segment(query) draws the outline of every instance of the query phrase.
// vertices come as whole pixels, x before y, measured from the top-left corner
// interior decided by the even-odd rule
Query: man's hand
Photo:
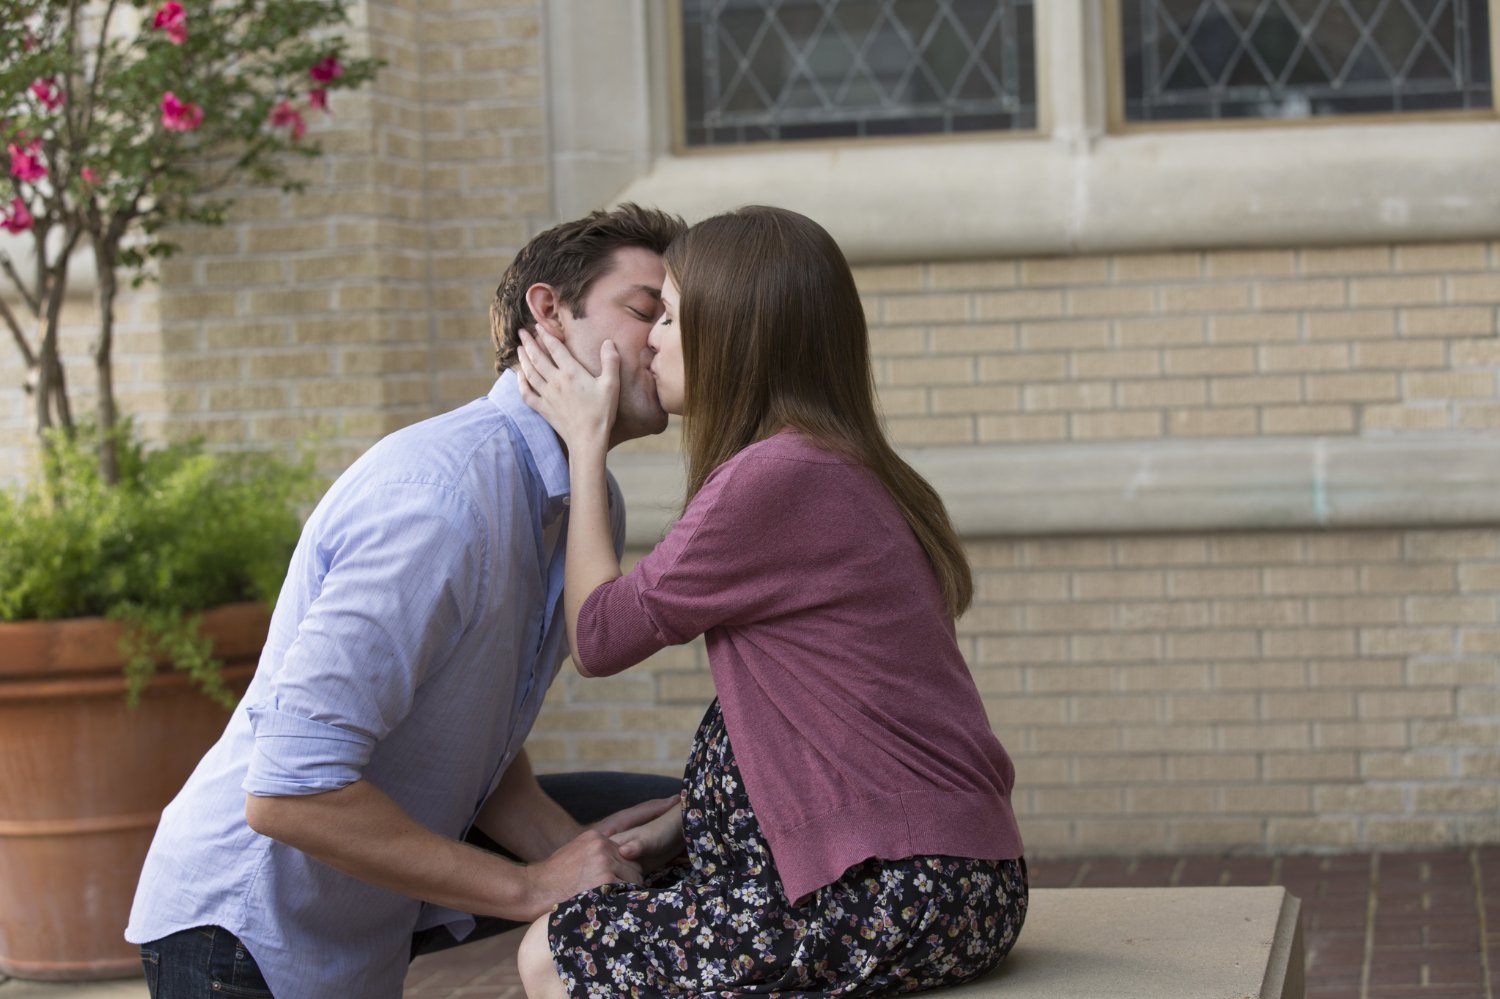
[[[608,837],[599,831],[591,829],[582,833],[545,860],[525,867],[530,885],[531,912],[524,918],[533,919],[546,913],[552,906],[581,892],[607,884],[619,883],[640,884],[644,880],[641,867],[624,856],[620,848]]]
[[[649,800],[628,807],[610,815],[591,824],[590,828],[612,837],[619,833],[644,825],[680,804],[680,794]]]
[[[619,847],[622,855],[639,863],[646,872],[653,872],[667,866],[684,853],[685,841],[680,800],[676,800],[670,808],[649,822],[612,834],[611,838]]]

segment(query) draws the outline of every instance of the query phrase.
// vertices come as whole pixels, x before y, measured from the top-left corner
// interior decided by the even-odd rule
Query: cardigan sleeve
[[[775,614],[786,595],[777,580],[793,568],[788,537],[778,530],[777,518],[784,515],[798,485],[799,463],[753,458],[742,453],[712,474],[661,543],[626,574],[595,589],[582,606],[576,632],[579,671],[588,676],[613,675],[638,663],[662,648],[685,643],[711,629],[753,621]]]

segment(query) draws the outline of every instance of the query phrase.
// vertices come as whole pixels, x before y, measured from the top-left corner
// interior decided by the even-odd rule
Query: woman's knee
[[[556,969],[548,940],[548,928],[549,916],[543,916],[532,924],[524,936],[518,952],[518,968],[528,999],[566,999],[567,994]]]

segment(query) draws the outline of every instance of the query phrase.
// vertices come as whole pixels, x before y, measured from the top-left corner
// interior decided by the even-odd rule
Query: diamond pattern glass
[[[996,130],[1027,130],[1036,128],[1033,0],[681,0],[683,39],[683,97],[686,145],[701,146],[754,142]]]
[[[1248,118],[1303,118],[1312,116],[1493,108],[1493,96],[1489,42],[1489,0],[1121,0],[1126,121],[1132,122]]]

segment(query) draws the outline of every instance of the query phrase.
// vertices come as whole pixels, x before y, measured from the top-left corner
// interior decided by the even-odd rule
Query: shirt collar
[[[487,396],[492,403],[516,425],[541,476],[549,501],[565,500],[570,494],[570,481],[567,461],[558,436],[550,425],[520,397],[518,377],[513,370],[506,370],[497,380]]]

